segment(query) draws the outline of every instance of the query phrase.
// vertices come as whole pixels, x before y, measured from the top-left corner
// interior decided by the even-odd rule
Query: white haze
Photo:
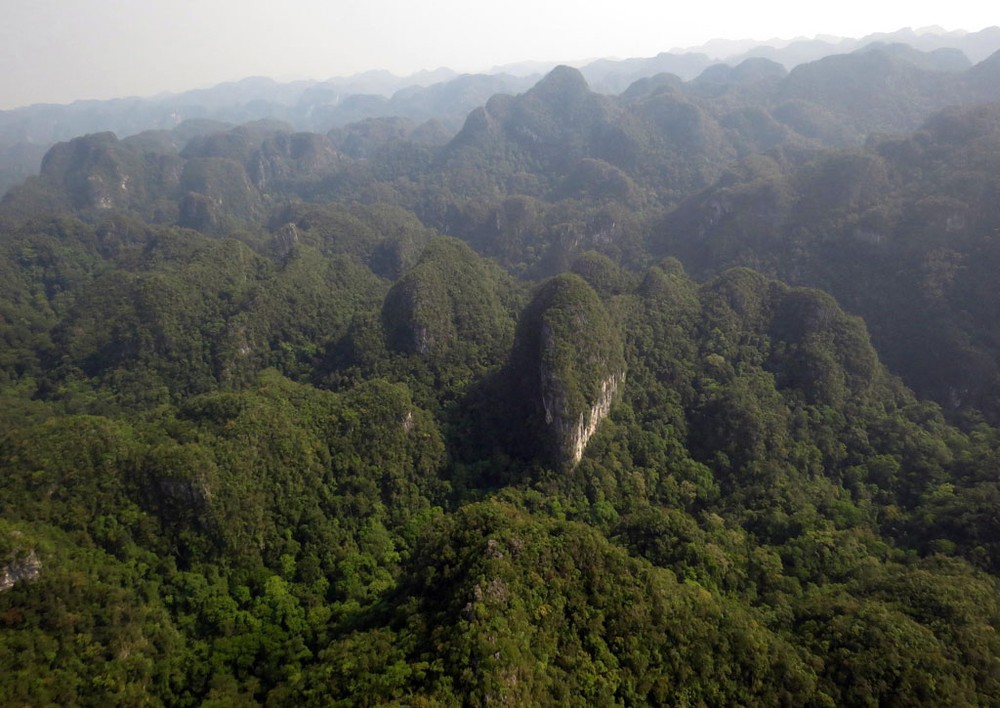
[[[256,75],[285,80],[297,78],[324,79],[383,68],[399,75],[446,66],[466,73],[527,60],[578,62],[587,58],[652,56],[673,48],[698,46],[714,38],[761,40],[829,35],[852,37],[934,25],[950,30],[977,31],[996,23],[991,3],[980,0],[943,3],[846,1],[833,3],[719,1],[712,3],[671,2],[663,0],[626,0],[600,5],[567,0],[513,0],[485,3],[451,0],[402,1],[398,0],[255,0],[0,0],[0,110],[40,102],[66,102],[185,90]]]

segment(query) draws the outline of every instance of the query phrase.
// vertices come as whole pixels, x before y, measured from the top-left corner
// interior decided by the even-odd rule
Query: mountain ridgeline
[[[760,56],[679,76],[639,76],[616,95],[593,92],[582,72],[561,66],[515,95],[482,96],[460,127],[417,126],[405,115],[373,117],[320,134],[268,120],[234,127],[202,119],[121,139],[108,132],[76,137],[47,151],[40,174],[8,192],[0,209],[0,704],[86,705],[994,705],[1000,692],[1000,336],[995,269],[1000,266],[998,55],[973,63],[951,49],[876,45],[790,67]]]

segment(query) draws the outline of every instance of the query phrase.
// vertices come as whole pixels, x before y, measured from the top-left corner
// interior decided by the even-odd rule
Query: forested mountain
[[[14,705],[539,705],[995,705],[1000,691],[1000,340],[997,336],[1000,124],[998,54],[974,65],[951,52],[880,45],[789,69],[765,57],[704,71],[691,81],[659,73],[612,95],[594,91],[581,71],[561,66],[530,87],[481,99],[457,132],[397,115],[350,124],[322,135],[271,119],[234,126],[203,119],[120,139],[109,132],[78,136],[47,151],[40,174],[7,193],[0,209],[0,703]]]
[[[112,132],[123,138],[149,130],[170,130],[185,121],[209,120],[237,125],[260,120],[280,120],[300,131],[325,132],[369,119],[400,118],[418,125],[431,120],[444,126],[451,136],[469,112],[496,93],[521,93],[555,65],[539,63],[496,68],[485,74],[460,74],[447,69],[420,72],[408,77],[398,77],[382,70],[323,81],[279,82],[259,76],[201,89],[152,97],[78,101],[68,105],[39,104],[0,112],[0,193],[38,172],[41,159],[52,144],[89,133]],[[934,27],[915,31],[910,29],[853,39],[828,37],[811,40],[730,43],[720,42],[696,49],[667,51],[654,57],[619,60],[599,59],[580,67],[591,87],[604,94],[619,94],[635,81],[668,72],[688,82],[720,61],[733,67],[749,57],[765,57],[791,70],[797,65],[860,49],[873,43],[904,44],[925,52],[947,49],[975,65],[1000,49],[1000,28],[994,27],[971,33],[946,31]]]
[[[800,166],[762,155],[735,167],[712,188],[688,200],[657,227],[657,252],[677,254],[697,273],[707,274],[735,265],[747,265],[796,283],[822,287],[853,311],[864,316],[885,361],[915,389],[954,411],[972,406],[1000,421],[1000,339],[997,335],[998,300],[993,274],[1000,265],[997,236],[1000,225],[997,197],[1000,192],[1000,111],[996,103],[935,113],[917,133],[901,137],[873,137],[863,149],[825,153]]]

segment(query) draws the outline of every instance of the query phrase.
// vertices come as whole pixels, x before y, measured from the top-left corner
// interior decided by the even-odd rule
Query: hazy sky
[[[718,0],[713,1],[619,0],[599,4],[585,0],[503,0],[488,3],[461,0],[0,0],[0,109],[36,103],[152,94],[203,87],[256,74],[283,79],[302,78],[322,79],[382,68],[400,74],[446,66],[461,71],[476,71],[523,60],[570,61],[607,56],[625,57],[650,56],[672,48],[695,46],[713,38],[761,40],[823,34],[858,37],[877,32],[932,25],[974,31],[999,23],[992,1],[972,0],[887,2],[851,0],[833,2]]]

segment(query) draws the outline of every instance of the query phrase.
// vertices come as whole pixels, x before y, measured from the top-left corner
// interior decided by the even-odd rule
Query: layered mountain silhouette
[[[111,131],[122,137],[153,129],[169,129],[186,120],[210,119],[235,124],[265,119],[284,120],[298,130],[323,132],[368,118],[401,117],[419,123],[435,119],[454,131],[468,112],[496,93],[512,93],[526,90],[553,65],[532,64],[528,67],[500,67],[488,74],[463,75],[444,69],[403,78],[377,71],[321,82],[301,81],[282,84],[261,76],[177,94],[151,98],[125,98],[106,101],[80,101],[70,105],[39,105],[0,112],[0,191],[36,173],[42,155],[52,144],[88,133]],[[666,72],[690,81],[714,64],[723,62],[733,67],[748,58],[765,57],[789,69],[834,54],[846,53],[876,43],[901,43],[926,52],[943,49],[958,50],[975,65],[1000,48],[1000,30],[991,27],[975,33],[947,32],[936,27],[916,31],[908,29],[856,39],[836,38],[759,43],[719,41],[694,50],[674,50],[649,58],[592,61],[581,67],[589,84],[601,93],[618,94],[639,79]]]

